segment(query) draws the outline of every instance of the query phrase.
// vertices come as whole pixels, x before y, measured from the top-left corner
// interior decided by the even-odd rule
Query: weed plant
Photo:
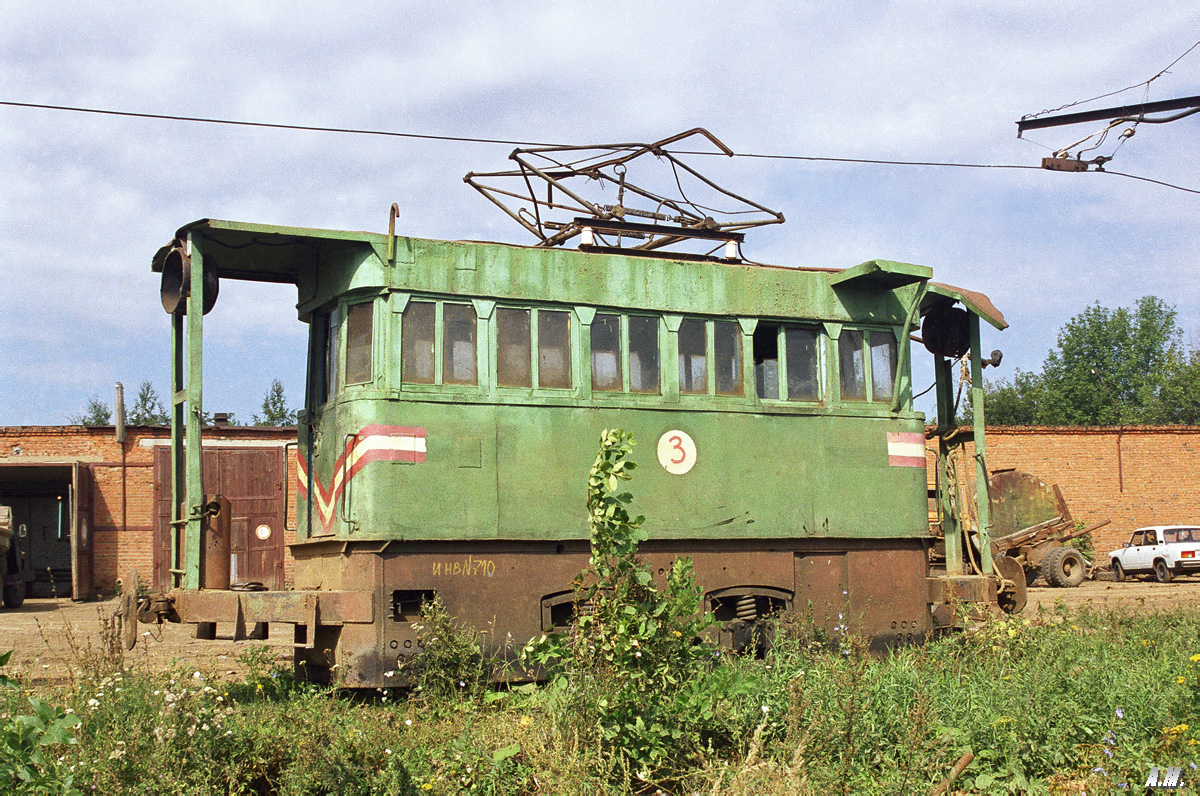
[[[636,443],[628,432],[608,429],[601,435],[600,450],[588,478],[586,503],[590,525],[591,554],[588,567],[576,580],[576,614],[568,631],[544,635],[524,649],[525,659],[543,667],[549,680],[546,698],[564,730],[597,746],[620,781],[666,787],[680,781],[705,753],[728,747],[739,728],[728,710],[729,700],[748,689],[751,675],[747,670],[721,666],[722,652],[703,638],[714,617],[701,611],[701,596],[688,559],[677,559],[668,573],[664,590],[655,585],[651,569],[638,558],[638,544],[646,538],[642,517],[629,515],[632,494],[622,490],[636,464],[627,458]]]

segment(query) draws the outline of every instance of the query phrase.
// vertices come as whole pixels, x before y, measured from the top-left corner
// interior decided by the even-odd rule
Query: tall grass
[[[976,756],[954,787],[975,792],[1102,792],[1144,782],[1150,766],[1184,765],[1186,779],[1200,743],[1200,657],[1200,610],[1182,609],[1154,614],[1107,608],[992,622],[974,631],[882,657],[871,657],[857,641],[846,645],[849,654],[780,632],[766,659],[725,658],[714,670],[753,680],[754,688],[713,701],[714,720],[727,730],[663,782],[647,782],[586,726],[591,717],[556,689],[495,690],[467,698],[449,692],[415,699],[400,690],[352,699],[334,689],[296,683],[287,672],[265,668],[232,682],[196,669],[80,673],[75,686],[43,689],[34,697],[81,721],[70,733],[79,743],[42,746],[42,784],[69,781],[84,793],[614,793],[663,787],[686,793],[928,793],[967,750]],[[12,688],[0,693],[0,729],[32,713],[26,692]],[[0,792],[22,787],[0,778]]]

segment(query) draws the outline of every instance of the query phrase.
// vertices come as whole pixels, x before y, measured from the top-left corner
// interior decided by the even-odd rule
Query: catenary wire
[[[157,114],[38,103],[30,103],[0,100],[0,106],[16,107],[148,119],[301,131],[384,136],[426,140],[509,145],[524,147],[564,147],[568,144],[463,136],[440,135],[366,129],[260,122],[167,114]],[[952,162],[869,159],[751,153],[735,153],[735,157],[766,159],[910,166],[1015,169],[1037,169],[1040,167],[1027,165],[956,163]],[[723,153],[707,151],[666,150],[674,154],[728,157]]]
[[[270,123],[165,114],[155,114],[37,103],[30,103],[0,100],[0,106],[72,112],[124,117],[288,130],[383,136],[428,140],[538,147],[567,145],[509,139],[440,135],[364,129]],[[960,168],[1041,170],[1041,166],[1016,164],[988,164],[909,160],[833,157],[756,153],[734,153],[735,157],[762,159],[878,165]],[[1105,173],[1148,182],[1186,192],[1200,194],[1200,190],[1191,189],[1151,178],[1119,172],[1103,171]],[[727,156],[722,153],[706,151],[668,150],[673,154],[686,155]]]

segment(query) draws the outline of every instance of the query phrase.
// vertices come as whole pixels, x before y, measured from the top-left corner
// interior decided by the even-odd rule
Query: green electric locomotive
[[[497,648],[509,648],[569,622],[576,607],[572,581],[589,559],[584,483],[603,428],[629,428],[640,443],[632,491],[649,535],[641,556],[662,574],[676,557],[690,557],[722,642],[737,649],[756,642],[755,624],[774,611],[794,611],[829,629],[844,623],[882,647],[927,639],[953,600],[988,604],[1015,584],[994,574],[986,534],[986,499],[980,501],[980,536],[966,538],[946,511],[946,572],[930,573],[925,418],[913,408],[909,339],[920,331],[935,353],[943,458],[953,441],[951,361],[964,355],[980,370],[979,320],[1004,329],[1004,319],[984,296],[932,282],[929,268],[877,259],[845,270],[752,265],[734,256],[690,255],[589,245],[577,249],[418,238],[202,220],[184,226],[154,260],[173,321],[175,542],[172,549],[175,588],[141,603],[142,620],[233,624],[238,639],[273,625],[287,626],[308,676],[321,676],[337,665],[347,686],[376,686],[421,649],[414,627],[423,603],[437,594],[454,616],[484,632]],[[230,591],[221,545],[220,500],[204,493],[200,452],[202,318],[223,278],[296,284],[299,318],[309,326],[307,395],[297,428],[293,589],[285,591]],[[975,390],[975,447],[982,468],[982,391]],[[608,233],[655,225],[583,219]],[[719,244],[740,234],[709,229]]]

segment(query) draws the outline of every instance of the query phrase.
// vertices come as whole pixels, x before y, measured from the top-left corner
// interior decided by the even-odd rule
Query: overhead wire
[[[0,106],[81,113],[121,117],[285,130],[394,137],[410,139],[483,144],[511,145],[521,147],[559,147],[567,144],[469,136],[458,136],[369,129],[246,121],[172,114],[158,114],[72,106],[0,100]],[[735,152],[733,157],[773,160],[900,166],[981,169],[1042,170],[1040,166],[1021,164],[993,164],[944,161],[841,157]],[[1101,172],[1143,181],[1190,193],[1200,194],[1200,190],[1191,189],[1163,181],[1141,176],[1105,170]],[[675,155],[729,156],[724,153],[694,150],[665,150]]]
[[[453,142],[510,145],[521,147],[564,147],[568,144],[482,137],[429,134],[357,128],[261,122],[168,114],[158,114],[83,107],[9,101],[0,100],[0,106],[4,106],[124,117],[285,130],[383,136]],[[735,152],[733,156],[746,158],[887,165],[941,167],[1013,169],[1039,169],[1037,166],[1009,164],[987,164],[907,160],[895,160],[772,154]],[[670,154],[729,157],[724,153],[710,151],[668,150]]]

